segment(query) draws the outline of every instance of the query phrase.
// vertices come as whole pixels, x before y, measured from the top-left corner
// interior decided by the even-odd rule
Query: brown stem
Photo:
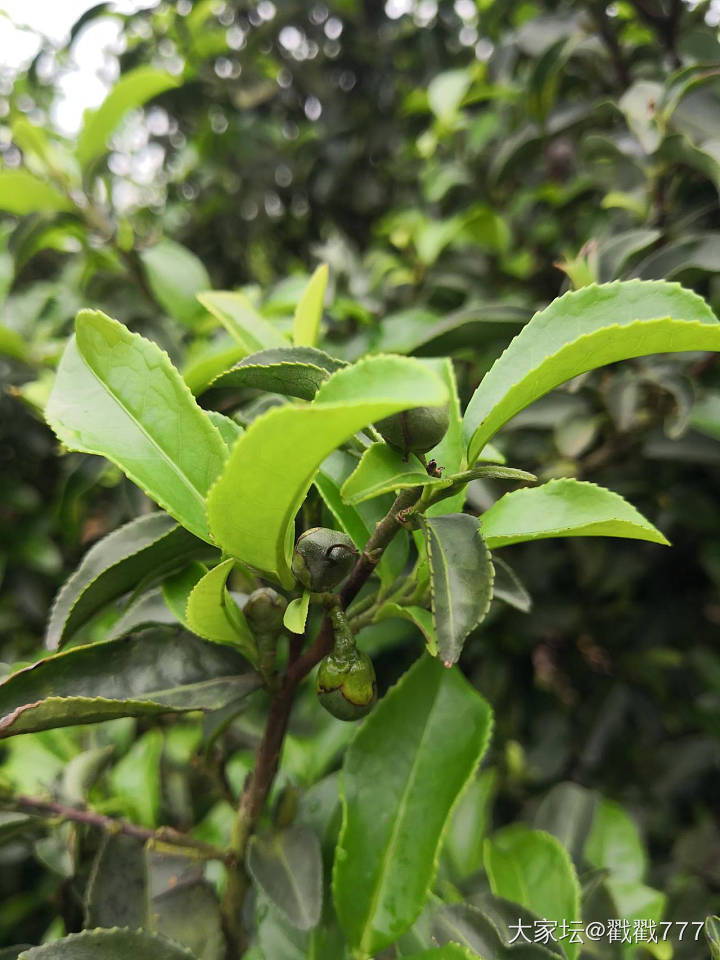
[[[205,859],[214,859],[231,863],[235,857],[227,851],[195,839],[172,828],[166,826],[155,829],[146,828],[128,821],[103,815],[86,808],[67,805],[51,800],[21,795],[2,797],[2,805],[20,811],[40,815],[53,815],[65,820],[76,822],[97,828],[111,834],[122,834],[146,842],[161,843],[190,850]]]
[[[263,737],[256,753],[254,767],[247,780],[240,801],[232,841],[232,850],[236,860],[236,868],[228,870],[228,880],[222,906],[225,928],[231,943],[231,958],[241,957],[248,941],[242,923],[242,907],[250,883],[243,865],[248,841],[260,818],[276,774],[296,688],[312,669],[332,648],[333,634],[330,617],[326,615],[315,641],[302,653],[298,644],[291,645],[289,662],[282,685],[272,700]],[[386,515],[377,525],[340,592],[340,604],[343,609],[353,600],[376,567],[384,551],[421,495],[422,486],[401,491]]]

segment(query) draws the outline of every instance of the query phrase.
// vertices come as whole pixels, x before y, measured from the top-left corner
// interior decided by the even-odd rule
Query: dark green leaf
[[[711,960],[720,960],[720,917],[716,916],[708,916],[705,922],[705,934],[710,950],[711,956]]]
[[[112,930],[89,930],[37,947],[33,947],[20,955],[20,960],[196,960],[191,952],[164,937],[140,931],[116,929]]]
[[[498,556],[493,556],[493,563],[495,574],[493,585],[493,597],[501,600],[513,607],[525,613],[529,612],[532,606],[532,599],[524,586],[512,568]]]
[[[288,346],[265,349],[246,357],[229,369],[221,373],[209,384],[209,388],[249,388],[312,400],[323,382],[335,371],[346,365],[344,361],[337,360],[320,350],[310,347],[292,347]]]
[[[447,667],[458,660],[466,637],[485,618],[491,602],[494,571],[489,552],[479,531],[476,518],[466,514],[450,514],[421,520],[429,560],[433,621],[437,638],[438,656]]]
[[[497,773],[492,768],[481,772],[471,781],[454,808],[444,837],[443,850],[446,860],[452,867],[454,875],[458,880],[464,880],[476,873],[482,868],[483,858],[483,844],[490,820],[491,806],[496,790]]]
[[[106,836],[94,860],[86,893],[86,912],[85,927],[90,928],[101,928],[123,927],[134,929],[147,926],[147,877],[145,853],[142,842],[134,838],[119,834]]]
[[[151,716],[166,712],[180,712],[197,709],[214,709],[244,693],[249,693],[259,685],[259,676],[247,672],[247,663],[241,655],[230,648],[208,643],[179,630],[158,628],[145,631],[136,636],[73,649],[54,655],[12,675],[0,685],[0,737],[61,726],[99,721],[122,716]]]
[[[375,954],[395,940],[420,914],[434,875],[439,843],[452,806],[471,776],[486,747],[491,727],[490,708],[457,670],[446,670],[437,660],[424,655],[366,718],[346,754],[342,777],[343,826],[336,854],[333,878],[334,899],[338,918],[351,944],[362,955]]]
[[[273,904],[282,912],[293,926],[302,930],[309,930],[316,926],[320,919],[323,898],[322,881],[323,866],[320,843],[315,833],[306,826],[294,826],[273,833],[253,836],[248,848],[247,863],[250,874]]]
[[[535,813],[533,826],[555,836],[570,854],[576,864],[582,864],[583,852],[595,814],[598,798],[596,793],[573,783],[568,782],[555,785],[543,799]]]
[[[503,928],[492,915],[477,907],[469,904],[457,903],[442,907],[432,915],[430,929],[432,941],[439,944],[458,943],[466,947],[475,956],[497,960],[549,960],[554,957],[562,958],[563,954],[559,947],[551,941],[549,946],[525,942],[519,935],[512,945]],[[517,929],[518,921],[528,925],[525,934],[532,942],[534,938],[533,921],[527,911],[513,904],[515,912],[512,922]]]
[[[97,542],[88,552],[77,569],[64,585],[55,599],[46,631],[45,642],[50,649],[59,648],[64,640],[85,623],[99,610],[112,600],[126,593],[139,583],[150,577],[158,579],[181,566],[192,556],[206,554],[209,548],[165,513],[154,513],[137,518]]]
[[[218,900],[214,890],[206,883],[182,884],[153,897],[150,906],[150,930],[166,936],[188,948],[197,960],[222,960],[225,956],[225,946]]]

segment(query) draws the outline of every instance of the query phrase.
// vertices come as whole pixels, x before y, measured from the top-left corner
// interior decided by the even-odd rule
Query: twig
[[[50,814],[65,820],[80,823],[100,829],[109,834],[122,834],[142,841],[168,845],[188,849],[205,859],[212,859],[230,863],[234,861],[233,853],[187,836],[171,827],[165,826],[155,829],[146,828],[125,820],[107,816],[85,808],[67,805],[48,799],[19,795],[4,796],[0,802],[2,806],[37,815]]]

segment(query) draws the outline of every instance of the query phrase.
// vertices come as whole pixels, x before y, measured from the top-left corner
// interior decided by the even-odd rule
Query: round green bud
[[[434,448],[444,436],[449,426],[449,405],[437,407],[418,407],[386,417],[375,424],[376,428],[387,443],[401,452],[407,457],[408,453],[423,454]]]
[[[250,594],[243,609],[244,614],[252,631],[256,633],[271,633],[279,631],[282,626],[284,613],[287,606],[287,600],[272,588],[266,587],[255,590]]]
[[[375,672],[371,659],[364,653],[354,648],[341,654],[336,650],[327,655],[320,663],[316,679],[316,689],[321,705],[336,718],[345,721],[355,721],[365,716],[372,708],[377,697]]]
[[[322,592],[333,591],[350,573],[358,557],[358,551],[351,538],[344,533],[327,528],[317,527],[305,531],[297,540],[293,555],[291,568],[293,574],[302,585],[313,592]]]

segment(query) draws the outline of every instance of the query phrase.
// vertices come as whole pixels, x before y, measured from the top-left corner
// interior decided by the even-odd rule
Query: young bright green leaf
[[[437,637],[433,623],[432,613],[424,608],[415,605],[405,606],[392,602],[385,602],[375,615],[374,622],[380,622],[387,619],[398,618],[407,620],[415,624],[422,633],[429,654],[435,658],[438,654]]]
[[[63,586],[55,598],[46,631],[45,641],[48,648],[55,649],[106,604],[150,578],[160,578],[185,564],[190,558],[207,552],[207,546],[175,522],[169,515],[157,512],[137,518],[97,542],[84,557],[80,565]]]
[[[356,458],[344,450],[334,450],[320,465],[314,483],[329,510],[344,532],[350,536],[360,551],[392,503],[393,497],[389,494],[352,506],[343,502],[340,490],[357,464]],[[400,530],[395,536],[384,552],[376,570],[382,586],[386,588],[394,582],[405,566],[409,551],[409,538],[406,531]]]
[[[453,119],[459,108],[461,103],[472,83],[472,71],[466,68],[443,71],[435,76],[430,83],[427,91],[429,107],[438,119],[442,122],[448,123]]]
[[[242,293],[223,291],[205,291],[197,294],[197,299],[225,328],[236,341],[250,354],[269,348],[289,346],[287,339],[255,309],[248,299]]]
[[[0,173],[0,209],[12,214],[20,216],[35,212],[52,212],[72,210],[72,202],[53,185],[23,169],[13,170],[4,168]]]
[[[205,311],[197,299],[197,294],[210,286],[210,279],[205,267],[198,257],[185,247],[171,239],[163,238],[156,244],[143,250],[140,256],[153,294],[169,316],[188,327],[193,328],[206,316]]]
[[[445,670],[437,660],[424,656],[410,669],[363,723],[346,754],[342,777],[343,824],[336,854],[333,878],[334,901],[341,926],[357,953],[366,957],[380,952],[410,926],[422,910],[434,875],[441,836],[454,802],[467,784],[486,748],[491,726],[490,708],[457,670]]]
[[[0,325],[0,354],[7,356],[13,359],[24,361],[28,359],[30,353],[29,348],[22,336],[15,331],[1,324]]]
[[[340,361],[321,351],[311,347],[274,347],[254,353],[220,374],[209,384],[209,388],[250,388],[312,400],[322,384],[332,373],[346,365],[345,361]]]
[[[496,791],[497,773],[495,769],[487,769],[482,771],[471,781],[454,808],[443,841],[443,858],[452,868],[454,879],[465,880],[480,870],[483,862],[483,844],[486,832],[490,823],[492,802]]]
[[[225,469],[208,497],[208,515],[214,538],[226,552],[289,586],[294,582],[288,564],[292,547],[292,521],[304,498],[318,468],[327,455],[368,423],[412,406],[443,404],[447,390],[439,379],[414,359],[395,357],[373,357],[337,371],[320,389],[313,403],[305,407],[287,406],[272,409],[254,421],[236,444]]]
[[[217,411],[207,411],[208,416],[219,432],[228,449],[231,449],[238,438],[244,431],[244,428],[234,420]]]
[[[322,316],[323,304],[328,281],[329,269],[327,264],[322,264],[314,272],[297,305],[294,316],[293,329],[293,338],[295,346],[303,346],[314,347],[318,340]]]
[[[76,152],[79,162],[84,166],[103,154],[107,148],[109,138],[126,113],[141,106],[154,97],[169,89],[180,85],[181,80],[167,72],[143,66],[124,74],[115,85],[98,109],[87,113],[78,138]]]
[[[619,804],[603,798],[597,806],[589,835],[584,848],[585,859],[596,868],[608,870],[614,879],[629,882],[642,880],[646,869],[646,856],[643,844],[637,827],[631,818]]]
[[[464,417],[464,434],[469,447],[468,461],[473,462],[484,445],[504,423],[539,397],[580,373],[620,360],[654,353],[720,349],[720,325],[705,302],[695,294],[673,283],[634,280],[601,285],[589,285],[580,290],[567,293],[536,314],[516,337],[486,375],[470,401]]]
[[[227,370],[234,364],[247,355],[248,351],[239,344],[226,338],[220,345],[214,344],[192,354],[188,362],[183,369],[182,376],[194,396],[199,396],[207,390],[214,379]]]
[[[179,623],[187,628],[186,613],[189,595],[202,577],[207,573],[207,567],[198,562],[194,562],[172,575],[164,581],[161,588],[164,601]]]
[[[284,626],[290,631],[297,634],[302,635],[304,632],[308,614],[310,594],[306,589],[301,596],[294,599],[287,606],[283,619]]]
[[[68,344],[62,358],[46,410],[47,421],[63,443],[71,449],[103,456],[115,463],[156,502],[201,539],[210,540],[205,511],[205,496],[223,469],[228,451],[217,429],[197,403],[162,349],[98,311],[82,310],[76,320],[76,334]]]
[[[129,927],[133,929],[147,926],[147,877],[146,862],[142,840],[119,834],[106,836],[93,862],[85,896],[85,926],[89,928]]]
[[[668,545],[667,539],[630,504],[617,494],[588,482],[571,479],[556,479],[534,488],[525,488],[505,494],[481,516],[481,527],[486,543],[491,550],[514,543],[552,537],[575,536],[604,536],[637,539]]]
[[[433,623],[437,641],[437,655],[447,667],[458,661],[465,640],[471,631],[485,618],[491,602],[494,570],[489,551],[483,538],[479,533],[476,519],[468,514],[450,514],[421,520],[429,562]]]
[[[253,836],[248,847],[247,864],[251,876],[268,898],[285,916],[292,925],[301,930],[311,930],[320,920],[323,898],[322,878],[323,868],[320,843],[316,834],[306,826],[292,826],[269,834]]]
[[[49,657],[11,675],[0,684],[0,737],[70,725],[95,722],[122,716],[152,716],[168,712],[214,709],[257,688],[260,678],[248,670],[246,661],[236,650],[209,643],[179,630],[156,628],[122,639],[75,648]]]
[[[436,485],[442,483],[442,479],[429,476],[419,459],[411,453],[406,459],[398,452],[385,443],[375,443],[366,449],[355,470],[343,485],[340,492],[344,502],[351,504],[356,504],[385,493],[420,485]]]
[[[84,931],[37,947],[33,947],[20,954],[19,960],[197,960],[191,952],[183,947],[164,937],[138,930],[118,929],[97,929]]]
[[[235,564],[235,560],[231,558],[217,565],[200,579],[190,593],[187,601],[186,616],[189,628],[202,637],[213,642],[233,646],[237,649],[253,664],[257,663],[257,645],[243,614],[227,590],[226,582]]]
[[[534,912],[539,917],[557,921],[578,922],[581,916],[580,898],[580,886],[570,857],[557,839],[549,834],[519,825],[513,825],[496,832],[485,842],[485,866],[492,891],[495,895],[517,903]],[[561,945],[567,957],[572,960],[577,956],[579,944],[571,943],[568,938]]]

